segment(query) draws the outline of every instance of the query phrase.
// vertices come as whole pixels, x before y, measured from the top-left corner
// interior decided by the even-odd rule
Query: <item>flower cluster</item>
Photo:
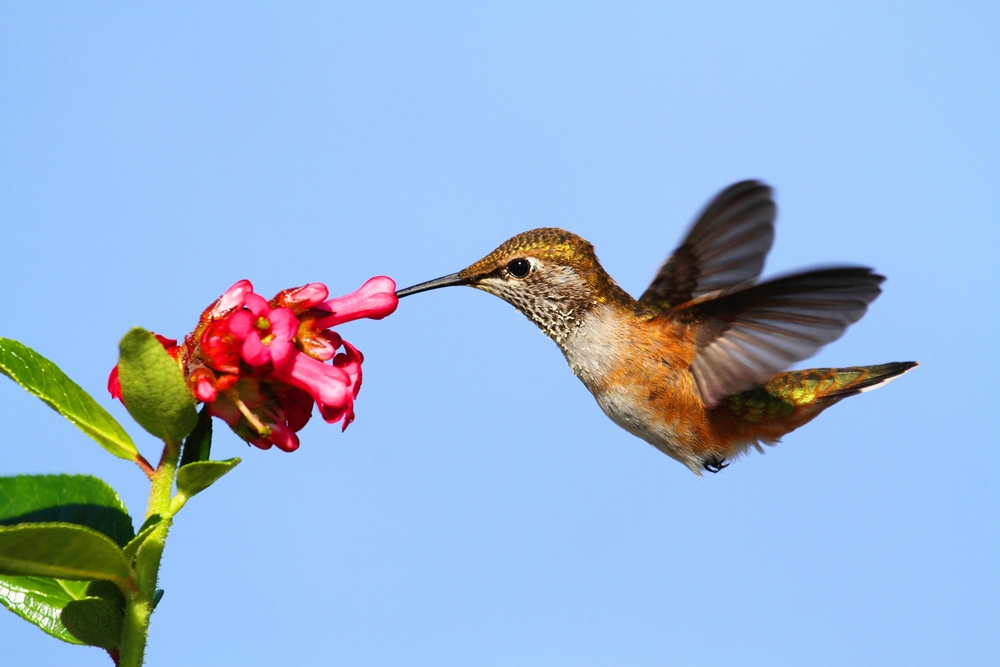
[[[328,288],[320,282],[282,291],[269,301],[253,292],[253,287],[247,279],[237,282],[203,313],[195,330],[178,346],[175,340],[156,336],[173,358],[177,360],[196,399],[207,404],[211,414],[224,420],[241,438],[265,450],[273,445],[287,452],[299,447],[298,433],[311,417],[314,403],[327,423],[342,422],[344,430],[354,419],[354,400],[361,386],[363,355],[330,328],[342,323],[361,318],[381,319],[396,310],[395,284],[389,277],[375,277],[353,294],[327,300]],[[121,399],[116,366],[109,379],[109,389],[114,397]]]

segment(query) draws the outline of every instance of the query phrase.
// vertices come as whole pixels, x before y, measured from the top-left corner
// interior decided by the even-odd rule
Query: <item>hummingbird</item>
[[[496,295],[525,315],[558,345],[570,367],[612,421],[700,475],[704,471],[717,473],[752,447],[761,452],[842,399],[880,387],[917,366],[917,362],[896,362],[867,366],[786,370],[842,335],[848,326],[859,320],[879,293],[884,277],[865,267],[839,266],[805,271],[757,282],[772,244],[777,209],[770,186],[749,179],[724,189],[704,209],[638,300],[620,288],[599,263],[591,243],[559,227],[534,229],[512,237],[482,259],[456,273],[396,291],[399,298],[442,287],[465,285]]]

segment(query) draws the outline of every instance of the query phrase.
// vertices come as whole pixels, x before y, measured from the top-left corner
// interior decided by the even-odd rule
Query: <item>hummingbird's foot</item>
[[[729,462],[727,462],[725,458],[713,457],[713,458],[705,460],[702,467],[707,471],[713,473],[717,473],[729,466]]]

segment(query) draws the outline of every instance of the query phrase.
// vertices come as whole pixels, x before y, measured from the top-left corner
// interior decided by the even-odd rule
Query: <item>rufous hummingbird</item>
[[[613,422],[695,471],[718,472],[752,446],[762,452],[761,443],[772,445],[843,398],[879,387],[918,365],[912,361],[866,366],[785,371],[792,363],[805,359],[838,337],[865,313],[868,305],[880,294],[883,277],[864,267],[824,267],[756,283],[773,240],[776,208],[770,187],[756,181],[743,181],[724,190],[702,211],[677,249],[661,267],[649,288],[636,300],[619,287],[600,265],[590,242],[559,228],[538,228],[512,237],[484,258],[459,272],[397,291],[398,298],[451,285],[467,285],[499,296],[525,315],[560,347],[569,365]]]

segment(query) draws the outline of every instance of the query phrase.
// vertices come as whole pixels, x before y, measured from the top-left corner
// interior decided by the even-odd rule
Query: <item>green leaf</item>
[[[71,523],[90,527],[106,535],[122,547],[134,537],[132,522],[123,503],[113,489],[100,479],[87,475],[22,475],[13,477],[0,477],[0,525],[47,522]]]
[[[197,424],[184,441],[180,465],[183,466],[196,461],[206,461],[210,459],[210,455],[212,435],[212,420],[207,403],[199,412]]]
[[[191,432],[197,421],[194,399],[184,379],[181,369],[152,334],[137,327],[127,333],[120,342],[119,375],[124,402],[129,412],[143,428],[156,437],[170,442],[179,443]]]
[[[135,461],[138,453],[134,443],[119,423],[86,392],[61,371],[55,364],[21,343],[10,339],[0,338],[0,371],[9,377],[33,395],[39,398],[80,429],[113,455],[128,460]]]
[[[121,590],[115,585],[109,581],[103,580],[95,580],[88,583],[86,590],[86,597],[94,597],[103,598],[123,613],[126,606],[126,599]]]
[[[177,475],[177,488],[179,493],[189,498],[204,490],[231,470],[242,461],[238,458],[221,461],[204,461],[187,464],[179,469]]]
[[[0,602],[10,610],[54,637],[73,644],[83,643],[66,629],[60,618],[63,608],[71,601],[81,599],[86,596],[87,582],[68,581],[50,578],[13,576],[0,576]]]
[[[124,616],[122,609],[116,607],[112,601],[98,597],[88,597],[83,599],[68,602],[62,611],[60,619],[68,632],[84,644],[114,650],[120,646]]]
[[[163,518],[158,514],[152,514],[144,523],[134,538],[123,547],[124,556],[129,563],[131,563],[142,544],[156,528]]]
[[[129,574],[129,567],[121,549],[105,535],[86,527],[67,523],[37,523],[0,527],[0,574],[20,576],[52,577],[71,580],[107,579],[124,586]]]

